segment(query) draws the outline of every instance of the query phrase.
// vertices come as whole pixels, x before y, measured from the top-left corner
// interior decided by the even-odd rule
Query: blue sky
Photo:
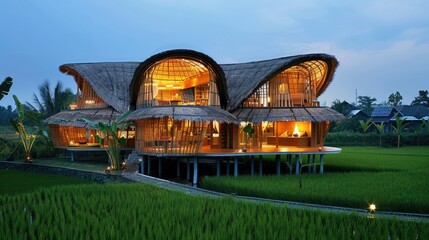
[[[391,93],[398,91],[403,95],[403,104],[409,104],[420,90],[429,90],[429,0],[374,0],[346,1],[336,0],[318,1],[314,0],[270,1],[235,1],[213,0],[205,1],[183,0],[179,1],[141,0],[116,1],[112,0],[65,0],[61,1],[45,0],[11,0],[0,2],[0,79],[10,76],[15,79],[10,94],[1,100],[0,105],[14,105],[11,94],[16,94],[22,102],[31,101],[33,93],[44,80],[49,79],[53,86],[58,80],[75,92],[76,86],[72,78],[59,72],[58,67],[63,63],[126,61],[143,61],[152,55],[167,50],[179,48],[191,49],[205,53],[219,63],[231,63],[253,61],[307,53],[328,53],[336,56],[340,63],[332,83],[325,93],[319,98],[322,104],[329,105],[336,99],[354,102],[356,88],[358,95],[376,97],[378,102],[386,101]]]

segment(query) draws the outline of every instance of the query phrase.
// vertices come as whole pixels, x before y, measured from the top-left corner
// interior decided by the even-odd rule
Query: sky
[[[0,4],[0,81],[9,76],[15,79],[10,94],[1,99],[0,106],[14,105],[12,94],[17,95],[21,102],[33,102],[33,93],[38,93],[38,87],[47,79],[54,85],[59,81],[75,93],[76,85],[72,77],[59,72],[59,66],[66,63],[107,62],[130,61],[142,62],[154,54],[173,49],[190,49],[202,52],[213,58],[218,64],[256,61],[309,53],[326,53],[335,56],[340,63],[330,87],[319,97],[321,104],[329,106],[337,99],[355,103],[356,95],[375,97],[378,103],[385,102],[390,94],[399,91],[403,98],[403,104],[410,104],[420,90],[429,90],[429,0],[361,0],[357,1],[329,0],[290,0],[286,1],[222,0],[126,0],[122,1],[108,0],[2,0]]]

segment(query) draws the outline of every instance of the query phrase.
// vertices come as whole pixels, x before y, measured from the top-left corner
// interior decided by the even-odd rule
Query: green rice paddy
[[[355,147],[346,147],[341,154],[325,155],[325,175],[302,173],[302,188],[299,188],[299,177],[292,175],[252,177],[248,176],[230,177],[205,177],[202,185],[206,188],[227,193],[235,193],[239,195],[252,196],[285,200],[360,208],[367,208],[370,203],[376,203],[378,210],[423,213],[429,213],[429,147],[383,148],[369,147],[365,148]]]

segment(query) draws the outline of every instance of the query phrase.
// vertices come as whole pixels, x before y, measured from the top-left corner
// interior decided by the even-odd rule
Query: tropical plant
[[[50,82],[46,79],[39,87],[39,97],[33,92],[33,103],[36,105],[33,105],[27,102],[26,104],[33,110],[40,112],[43,118],[46,118],[63,110],[69,109],[69,105],[75,98],[75,96],[70,89],[63,89],[62,83],[58,81],[53,90],[50,86]]]
[[[398,114],[395,114],[395,118],[396,126],[391,126],[393,127],[395,132],[397,136],[397,145],[398,149],[400,147],[400,143],[401,135],[402,134],[404,129],[408,124],[409,123],[405,123],[406,118],[401,119]]]
[[[425,130],[429,132],[429,119],[427,120],[422,120],[422,123],[417,127],[415,131],[417,135],[417,145],[420,146],[420,140],[421,134],[425,131],[423,130],[427,129]]]
[[[379,124],[375,124],[374,122],[374,125],[377,129],[379,136],[379,145],[381,148],[382,144],[382,135],[384,131],[384,128],[386,125],[383,121]]]
[[[389,95],[388,99],[388,103],[392,106],[397,106],[402,104],[402,100],[403,98],[401,94],[397,91],[395,92],[397,93],[393,93]]]
[[[247,148],[248,143],[249,139],[251,139],[255,131],[255,130],[252,124],[250,123],[249,123],[243,128],[243,132],[245,132],[247,136],[246,135],[245,142],[245,148]]]
[[[41,129],[37,127],[33,127],[33,131],[31,133],[27,133],[27,131],[23,123],[26,117],[26,110],[19,100],[16,95],[13,95],[14,100],[15,102],[18,115],[18,117],[10,120],[10,123],[15,130],[19,135],[19,137],[20,141],[23,146],[25,153],[26,156],[25,161],[28,162],[32,162],[31,157],[31,151],[34,143],[37,137],[42,133]]]
[[[102,146],[104,138],[108,146],[106,150],[109,157],[109,163],[112,170],[119,170],[120,164],[120,153],[121,149],[125,144],[125,139],[120,137],[119,137],[117,133],[118,129],[125,129],[127,126],[127,124],[119,123],[122,121],[132,112],[127,112],[119,117],[116,121],[113,121],[109,123],[100,122],[96,123],[90,120],[86,119],[80,119],[90,125],[90,127],[102,133],[102,136],[96,136],[97,140],[99,141]]]
[[[0,84],[0,100],[6,95],[9,93],[11,87],[13,82],[11,81],[13,81],[11,77],[6,77],[4,81]]]
[[[412,102],[411,105],[422,105],[428,107],[429,107],[429,103],[428,90],[421,90],[420,89],[419,94]]]
[[[361,107],[364,112],[368,115],[370,115],[374,108],[373,109],[374,104],[377,100],[376,98],[372,98],[368,96],[358,96],[358,101],[359,105],[357,106]]]
[[[360,125],[362,129],[364,136],[363,134],[364,138],[364,147],[366,144],[366,134],[368,130],[372,124],[372,120],[371,118],[366,121],[362,120],[359,120]]]

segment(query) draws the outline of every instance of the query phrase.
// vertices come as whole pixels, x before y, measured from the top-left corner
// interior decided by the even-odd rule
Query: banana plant
[[[103,144],[103,140],[105,140],[108,146],[106,150],[109,158],[109,163],[112,170],[119,170],[120,166],[120,153],[121,149],[125,144],[125,139],[119,137],[117,133],[118,129],[125,129],[127,126],[127,124],[119,123],[123,120],[132,112],[127,112],[119,117],[116,121],[113,121],[109,123],[98,122],[96,123],[90,120],[84,118],[80,119],[90,125],[90,127],[100,132],[101,132],[102,136],[95,136],[102,146]]]
[[[20,141],[24,148],[25,154],[26,156],[25,161],[30,163],[32,162],[31,155],[31,151],[34,143],[37,138],[42,132],[40,128],[38,127],[33,127],[32,133],[28,133],[25,127],[23,122],[24,122],[26,114],[25,108],[24,107],[19,100],[16,95],[13,95],[14,100],[15,102],[18,115],[18,118],[10,120],[10,123],[17,133],[18,133]]]
[[[6,95],[9,93],[11,87],[13,82],[12,83],[12,78],[10,77],[6,77],[2,83],[0,85],[0,100]]]
[[[383,121],[379,124],[374,124],[374,125],[377,129],[379,136],[379,145],[381,148],[382,144],[382,135],[384,131],[384,128],[386,125]]]
[[[372,124],[372,120],[371,118],[366,121],[362,120],[359,120],[359,122],[363,131],[364,135],[364,148],[366,144],[366,134],[368,130]]]

